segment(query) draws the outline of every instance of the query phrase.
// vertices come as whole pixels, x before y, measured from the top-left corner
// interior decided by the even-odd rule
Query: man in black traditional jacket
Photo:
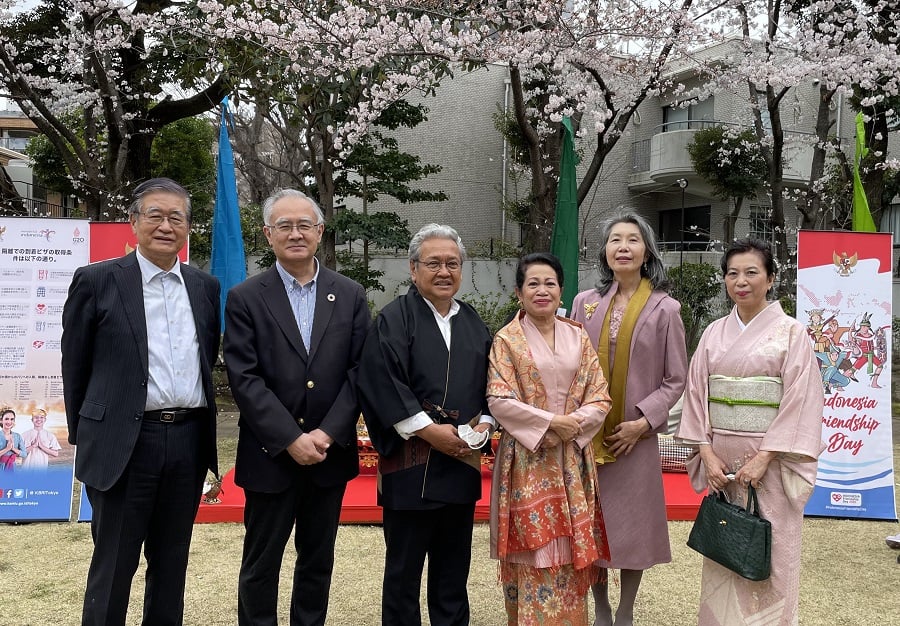
[[[419,593],[424,561],[428,557],[427,601],[430,620],[436,626],[469,624],[469,606],[466,587],[471,557],[471,545],[475,503],[481,496],[480,451],[459,437],[458,427],[469,426],[479,433],[491,430],[495,422],[487,415],[485,392],[491,334],[472,306],[453,299],[460,286],[465,249],[454,228],[428,223],[413,237],[408,251],[413,286],[381,311],[365,344],[359,367],[359,396],[371,440],[379,453],[378,500],[383,509],[386,556],[382,605],[382,623],[394,626],[417,626],[421,623]]]

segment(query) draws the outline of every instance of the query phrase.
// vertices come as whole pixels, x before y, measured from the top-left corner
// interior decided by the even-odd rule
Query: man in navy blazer
[[[147,563],[143,618],[144,626],[179,625],[183,623],[183,598],[190,540],[207,468],[217,474],[215,427],[216,406],[211,371],[219,352],[219,282],[211,276],[178,261],[177,254],[187,240],[192,216],[188,191],[168,178],[146,180],[135,189],[129,217],[138,241],[137,251],[124,257],[79,268],[74,274],[63,313],[62,367],[69,442],[77,446],[75,474],[84,484],[93,510],[91,525],[94,549],[87,580],[82,621],[84,625],[125,624],[131,582],[144,547]]]
[[[238,624],[277,626],[278,581],[286,542],[294,529],[297,552],[290,612],[291,626],[325,624],[339,517],[346,483],[358,474],[356,424],[360,413],[352,380],[371,319],[364,290],[359,284],[320,265],[314,256],[324,229],[324,218],[318,206],[302,192],[285,188],[263,203],[264,231],[277,259],[274,267],[230,289],[225,312],[224,354],[233,396],[240,410],[235,482],[245,490],[245,535],[238,593]]]

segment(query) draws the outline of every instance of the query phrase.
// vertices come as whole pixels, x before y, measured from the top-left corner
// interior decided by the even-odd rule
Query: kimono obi
[[[710,426],[715,429],[759,433],[765,433],[777,414],[783,393],[782,379],[778,377],[761,376],[745,377],[730,377],[718,375],[711,375],[708,382],[709,388],[709,410]]]

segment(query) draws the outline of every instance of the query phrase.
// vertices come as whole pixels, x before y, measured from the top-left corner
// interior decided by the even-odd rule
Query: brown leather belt
[[[156,421],[166,423],[173,423],[195,418],[204,417],[207,413],[207,408],[165,408],[167,409],[146,411],[143,414],[143,420]]]

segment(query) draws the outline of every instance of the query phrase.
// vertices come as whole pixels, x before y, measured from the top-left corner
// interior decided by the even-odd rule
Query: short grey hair
[[[614,274],[607,261],[605,252],[605,247],[614,226],[620,223],[629,223],[638,227],[645,246],[648,258],[641,268],[641,276],[648,278],[652,289],[669,290],[669,279],[656,242],[656,238],[652,228],[644,217],[637,213],[629,210],[623,209],[614,212],[601,221],[600,226],[601,244],[604,248],[601,254],[598,267],[600,276],[595,288],[601,295],[605,295],[611,287],[614,280]]]
[[[135,187],[133,194],[133,200],[128,209],[129,215],[136,215],[140,214],[143,207],[143,201],[146,196],[155,193],[169,193],[180,197],[185,201],[186,216],[189,223],[191,220],[191,202],[189,192],[179,184],[170,178],[159,177],[146,180]]]
[[[429,223],[422,227],[412,238],[409,245],[408,256],[410,262],[417,262],[420,257],[420,250],[421,246],[426,240],[435,238],[452,240],[457,244],[460,254],[462,260],[466,259],[466,250],[456,230],[448,225],[442,225],[435,223]]]
[[[315,201],[310,197],[301,191],[294,189],[287,188],[277,190],[265,200],[262,207],[264,224],[269,225],[274,206],[278,201],[286,197],[295,198],[309,202],[315,212],[317,220],[317,224],[323,224],[325,220],[323,212]]]

